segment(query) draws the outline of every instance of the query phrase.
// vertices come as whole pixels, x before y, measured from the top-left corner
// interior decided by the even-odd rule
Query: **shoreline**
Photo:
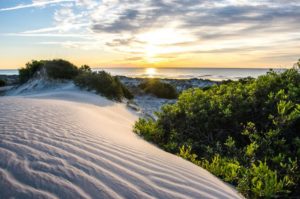
[[[204,79],[214,81],[232,80],[236,80],[250,76],[256,78],[257,76],[266,74],[270,69],[278,72],[288,70],[285,68],[266,68],[262,69],[258,68],[171,68],[135,68],[137,67],[131,68],[107,68],[103,67],[101,68],[92,68],[92,71],[99,71],[103,70],[109,73],[114,76],[125,76],[131,78],[148,78],[171,79],[183,80],[190,79]],[[18,75],[18,70],[0,70],[0,75]],[[147,72],[147,69],[155,69],[152,73]]]

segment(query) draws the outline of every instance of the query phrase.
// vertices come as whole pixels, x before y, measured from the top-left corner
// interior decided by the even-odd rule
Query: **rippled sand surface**
[[[124,104],[112,102],[96,95],[78,91],[64,91],[24,97],[18,96],[0,97],[0,198],[98,198],[226,198],[237,198],[241,197],[236,191],[205,170],[190,163],[174,155],[167,153],[148,143],[133,133],[132,128],[137,116],[126,108]]]

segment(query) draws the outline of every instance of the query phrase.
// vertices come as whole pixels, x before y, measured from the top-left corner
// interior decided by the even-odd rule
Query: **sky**
[[[0,68],[5,69],[22,67],[31,60],[40,60],[60,58],[66,59],[79,66],[85,64],[95,67],[232,67],[274,68],[291,67],[300,57],[300,0],[143,0],[0,0]]]

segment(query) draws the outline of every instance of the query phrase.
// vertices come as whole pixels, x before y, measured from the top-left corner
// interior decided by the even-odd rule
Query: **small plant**
[[[177,94],[178,96],[176,89],[170,84],[163,82],[160,81],[156,79],[147,79],[142,83],[138,86],[147,93],[155,95],[156,97],[169,99],[173,99],[177,98]]]
[[[179,149],[179,153],[177,153],[177,155],[187,160],[188,160],[197,165],[200,165],[200,161],[197,160],[197,156],[198,157],[196,154],[192,154],[191,149],[192,151],[192,147],[189,145],[185,146],[187,145],[182,145]]]
[[[83,88],[90,90],[94,90],[99,94],[101,94],[110,99],[113,99],[119,101],[124,97],[128,99],[132,99],[134,97],[133,96],[129,90],[121,83],[117,77],[113,77],[108,73],[104,71],[96,72],[92,72],[88,70],[85,70],[79,74],[74,80],[75,84],[80,87]]]
[[[152,120],[150,120],[146,121],[145,119],[141,118],[139,118],[139,122],[137,123],[136,124],[133,130],[135,133],[143,137],[147,140],[151,142],[153,142],[157,144],[163,144],[159,141],[161,140],[161,135],[154,121]]]
[[[39,61],[33,60],[33,61],[26,63],[26,64],[25,68],[23,68],[19,69],[19,79],[20,83],[24,83],[28,81],[28,80],[34,76],[37,71],[41,70],[42,66],[44,65],[44,61]]]
[[[292,182],[287,175],[281,178],[278,176],[277,171],[271,170],[268,166],[266,162],[258,161],[258,164],[253,163],[249,169],[243,169],[243,173],[240,174],[241,176],[238,181],[238,185],[237,188],[243,193],[250,198],[269,198],[283,196],[287,193],[290,193],[286,189]]]
[[[80,73],[85,72],[92,72],[91,68],[89,67],[91,66],[86,65],[82,65],[79,69],[79,71]]]
[[[0,87],[2,87],[6,85],[6,82],[4,80],[0,79]]]

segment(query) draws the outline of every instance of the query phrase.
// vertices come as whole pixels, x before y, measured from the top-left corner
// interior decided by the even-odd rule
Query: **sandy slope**
[[[74,89],[39,93],[33,95],[0,97],[0,198],[8,198],[12,197],[25,199],[30,198],[174,198],[237,198],[241,197],[234,190],[206,171],[174,155],[169,154],[146,142],[132,132],[132,126],[137,117],[126,108],[124,104],[114,103],[96,95]]]

